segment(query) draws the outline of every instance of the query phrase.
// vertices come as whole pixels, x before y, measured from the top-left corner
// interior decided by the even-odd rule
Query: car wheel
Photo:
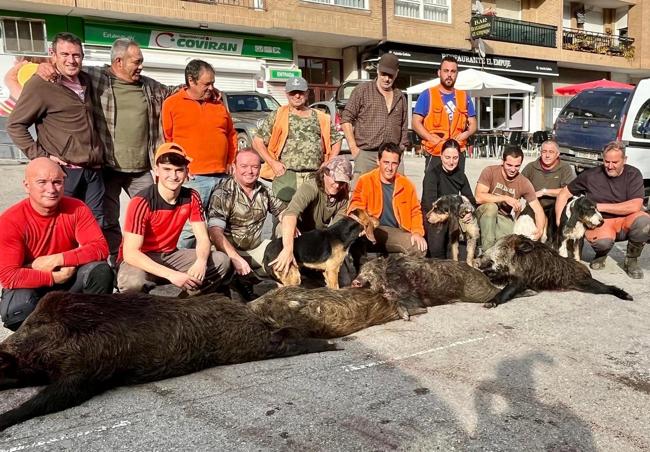
[[[239,132],[237,136],[237,143],[238,149],[241,149],[251,147],[251,141],[247,134],[244,132]]]

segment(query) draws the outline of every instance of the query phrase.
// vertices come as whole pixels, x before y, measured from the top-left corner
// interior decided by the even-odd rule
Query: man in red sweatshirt
[[[91,211],[82,201],[63,195],[65,174],[58,164],[46,157],[37,157],[26,166],[24,185],[29,197],[7,209],[0,217],[0,283],[3,287],[0,305],[0,314],[5,327],[15,331],[35,308],[40,298],[50,291],[65,290],[76,293],[113,293],[113,272],[106,262],[108,247],[101,230]]]

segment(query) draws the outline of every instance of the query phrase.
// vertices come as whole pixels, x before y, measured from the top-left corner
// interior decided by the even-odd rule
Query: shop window
[[[48,44],[45,26],[45,22],[40,20],[7,18],[1,18],[0,21],[2,32],[2,40],[4,53],[9,54],[40,54],[47,55],[48,51]]]
[[[450,23],[450,0],[395,0],[395,15],[398,16],[413,18],[445,23]]]
[[[333,97],[342,79],[342,60],[316,57],[298,56],[298,65],[302,72],[303,76],[309,84],[310,90],[308,100],[309,103],[320,101],[328,101]]]
[[[339,6],[352,8],[363,9],[368,9],[367,4],[367,0],[304,0],[309,2]]]
[[[482,97],[478,99],[477,112],[478,118],[479,130],[525,130],[526,126],[525,107],[528,97],[520,95],[503,95],[505,96]]]

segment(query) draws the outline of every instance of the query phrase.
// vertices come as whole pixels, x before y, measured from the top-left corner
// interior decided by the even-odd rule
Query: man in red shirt
[[[232,275],[229,257],[220,251],[212,251],[201,200],[195,190],[181,185],[186,181],[191,160],[180,145],[173,143],[165,143],[158,148],[154,156],[156,183],[132,198],[127,208],[122,245],[118,259],[120,263],[117,280],[120,292],[131,291],[148,292],[157,284],[170,282],[190,294],[215,289]],[[177,249],[177,243],[183,227],[188,219],[197,243],[196,249]]]
[[[113,293],[113,272],[105,261],[108,256],[108,246],[90,209],[81,201],[64,195],[65,174],[59,165],[47,157],[39,157],[32,160],[26,167],[24,184],[28,198],[7,209],[0,217],[0,283],[3,287],[0,314],[5,327],[15,331],[35,308],[40,298],[50,291],[65,290],[76,293]]]
[[[237,148],[237,134],[230,115],[226,107],[216,94],[214,88],[215,75],[213,67],[207,62],[200,60],[191,60],[185,68],[185,81],[187,86],[165,100],[162,109],[162,123],[165,141],[177,143],[184,148],[191,159],[189,167],[190,180],[184,185],[198,192],[204,209],[207,211],[212,191],[220,180],[227,175],[228,169],[233,162]],[[196,242],[189,225],[185,225],[179,243],[179,248],[193,248]]]

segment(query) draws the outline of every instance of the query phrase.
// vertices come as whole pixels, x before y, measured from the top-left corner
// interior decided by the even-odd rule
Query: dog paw
[[[498,306],[498,302],[497,304],[496,301],[492,300],[491,301],[484,303],[483,306],[485,308],[494,308]]]

